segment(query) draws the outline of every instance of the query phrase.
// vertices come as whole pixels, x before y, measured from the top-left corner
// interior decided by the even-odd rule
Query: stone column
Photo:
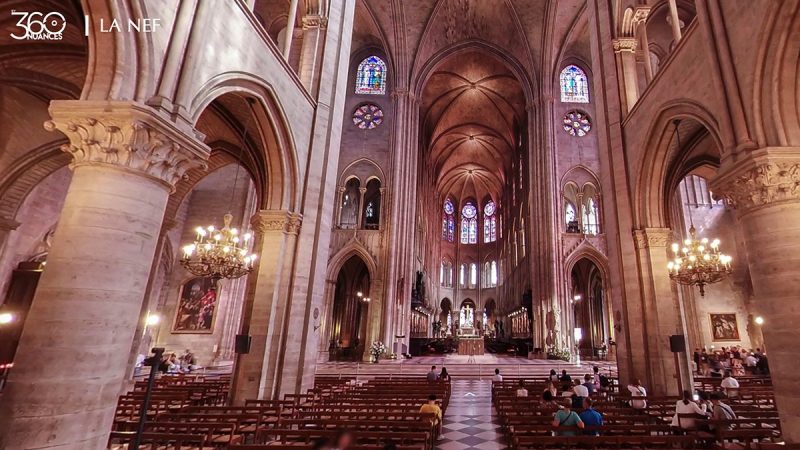
[[[365,196],[367,189],[366,187],[360,187],[359,190],[359,209],[357,215],[357,221],[356,230],[364,229],[363,223],[364,217],[364,211],[366,206],[365,203]]]
[[[620,76],[621,87],[624,91],[624,97],[626,109],[630,111],[636,103],[639,97],[638,80],[636,69],[636,58],[635,54],[637,46],[637,40],[632,37],[626,37],[624,38],[618,38],[613,40],[613,48],[618,60],[618,73]]]
[[[254,278],[247,293],[240,334],[249,334],[252,339],[249,354],[237,355],[234,380],[233,399],[236,404],[243,404],[246,399],[257,399],[272,398],[273,379],[277,370],[275,366],[283,328],[286,306],[288,300],[290,279],[296,246],[296,242],[301,220],[300,215],[282,210],[264,210],[258,212],[251,220],[257,242],[258,266],[253,274]]]
[[[300,60],[299,72],[300,80],[310,94],[315,95],[319,86],[320,70],[324,46],[324,40],[328,19],[323,14],[309,14],[302,18],[303,37]]]
[[[298,4],[298,0],[290,0],[290,5],[288,15],[287,25],[285,33],[285,38],[283,50],[283,55],[284,59],[288,61],[292,45],[293,38],[294,32],[294,27],[296,20],[297,10]]]
[[[715,195],[722,195],[730,206],[735,208],[740,223],[747,252],[756,305],[765,322],[762,328],[778,409],[782,423],[783,437],[788,443],[800,443],[800,393],[796,388],[797,342],[800,310],[798,306],[800,254],[800,147],[771,147],[753,151],[737,162],[723,167],[719,175],[710,186]]]
[[[48,258],[47,270],[42,275],[28,316],[15,362],[0,408],[0,449],[52,448],[99,449],[106,447],[118,395],[125,376],[131,347],[168,197],[173,186],[188,170],[204,166],[209,150],[190,127],[182,129],[143,106],[127,102],[53,101],[50,107],[51,121],[46,122],[45,129],[62,131],[71,142],[62,148],[73,155],[73,176]]]
[[[638,38],[638,45],[640,53],[643,58],[643,63],[645,71],[646,80],[648,83],[652,80],[654,75],[650,57],[649,45],[649,41],[646,28],[647,16],[648,18],[651,8],[644,6],[640,6],[635,9],[633,21],[635,29],[634,33]]]
[[[675,0],[668,0],[672,31],[674,43],[676,46],[682,37],[679,14],[677,5]]]
[[[632,333],[643,333],[645,340],[645,366],[647,373],[648,390],[657,395],[678,395],[678,377],[692,372],[688,368],[688,359],[680,356],[676,368],[675,357],[670,351],[669,335],[684,334],[681,310],[677,296],[673,291],[667,269],[668,255],[667,250],[672,234],[671,230],[666,228],[647,228],[634,231],[642,288],[641,294],[644,319],[639,323],[633,321],[629,324]],[[682,379],[683,388],[691,390],[689,379]],[[641,378],[643,374],[635,374]]]

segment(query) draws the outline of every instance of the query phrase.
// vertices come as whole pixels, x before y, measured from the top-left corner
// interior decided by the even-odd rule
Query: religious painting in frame
[[[216,314],[219,291],[214,285],[214,280],[209,277],[193,277],[184,282],[181,287],[172,330],[173,333],[212,333]]]
[[[710,313],[710,319],[713,341],[738,341],[740,338],[738,327],[737,318],[735,313]]]

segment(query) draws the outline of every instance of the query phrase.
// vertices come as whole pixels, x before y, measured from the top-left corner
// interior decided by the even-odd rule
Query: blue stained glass
[[[360,63],[357,70],[355,93],[358,94],[384,95],[386,87],[386,64],[382,59],[376,56],[369,56]]]
[[[575,65],[569,65],[562,70],[560,75],[561,102],[589,103],[588,79],[584,71]]]

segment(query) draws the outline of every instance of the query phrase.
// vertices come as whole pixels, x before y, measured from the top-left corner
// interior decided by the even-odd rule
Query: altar
[[[484,354],[484,338],[476,336],[474,337],[463,337],[459,339],[458,344],[458,355],[464,355],[475,356]]]
[[[474,314],[473,315],[474,308],[469,304],[462,306],[459,316],[458,345],[458,353],[461,355],[467,355],[472,356],[484,354],[484,339],[477,331],[475,327]]]

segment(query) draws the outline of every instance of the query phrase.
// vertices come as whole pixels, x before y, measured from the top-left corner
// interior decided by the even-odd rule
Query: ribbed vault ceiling
[[[429,78],[424,88],[421,102],[424,138],[428,148],[428,162],[436,175],[437,190],[444,195],[450,195],[458,199],[473,197],[479,199],[490,193],[497,199],[510,172],[512,159],[518,144],[520,123],[524,123],[525,105],[524,95],[518,81],[505,65],[493,56],[476,50],[451,56],[436,68]]]

